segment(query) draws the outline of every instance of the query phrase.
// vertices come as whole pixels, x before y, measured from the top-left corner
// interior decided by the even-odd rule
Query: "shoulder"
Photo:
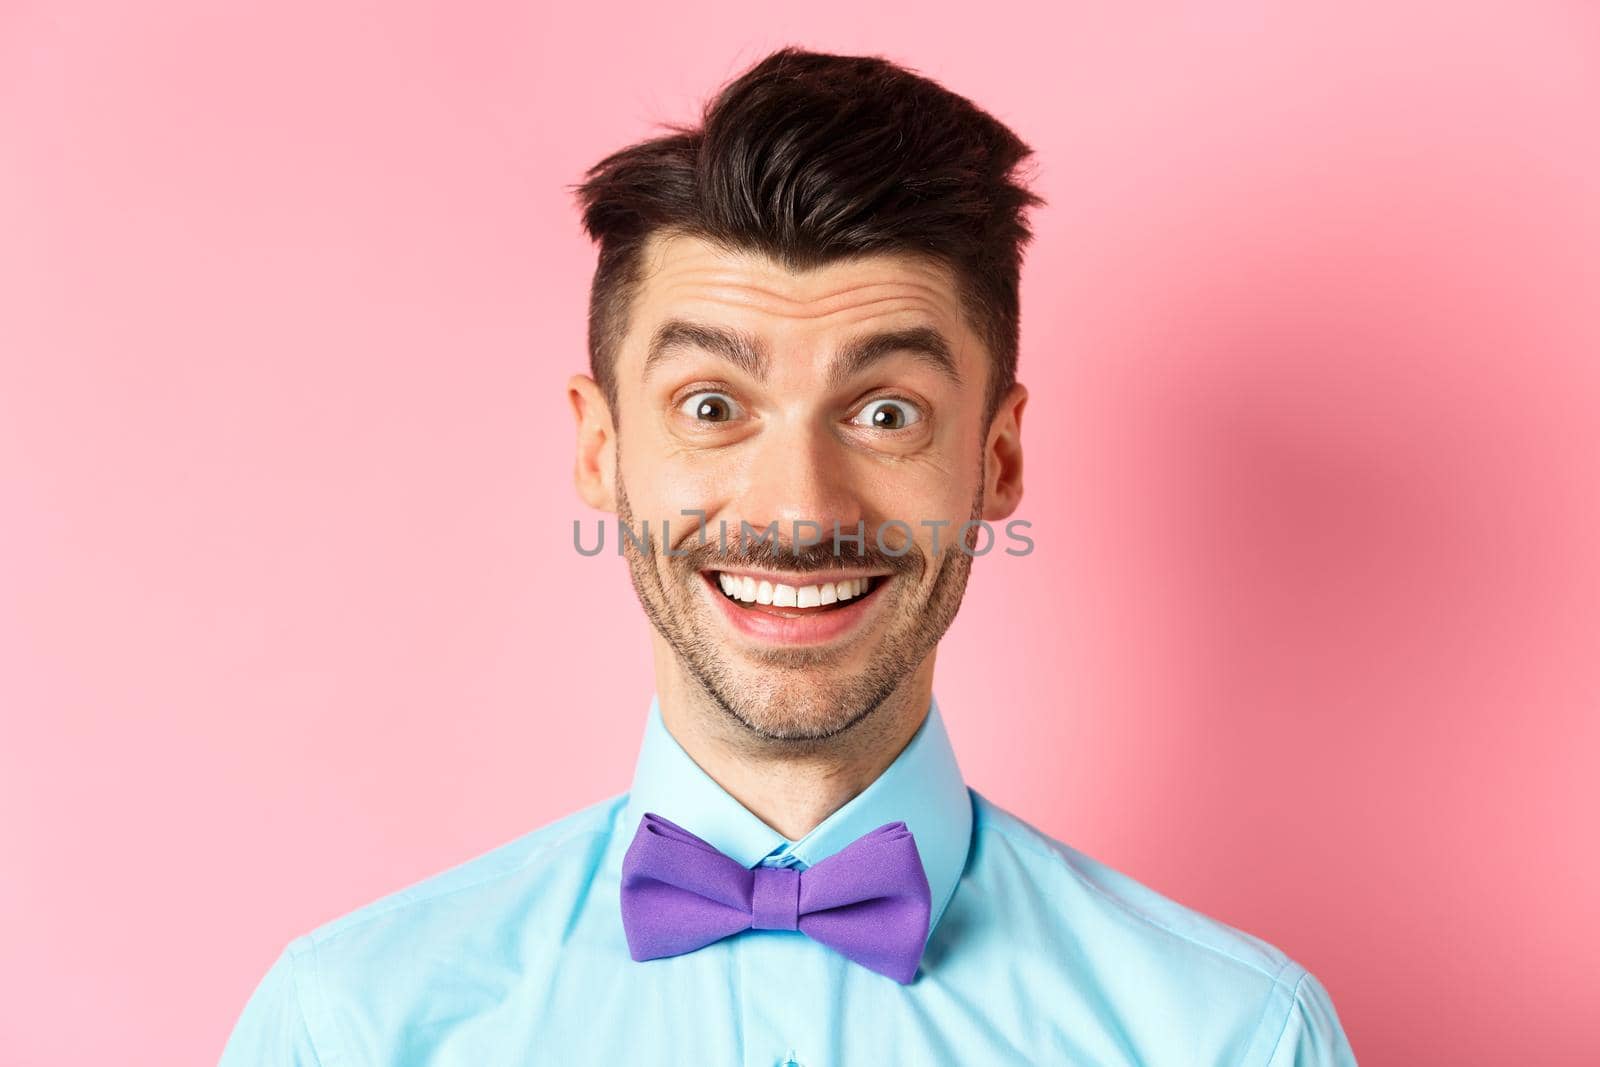
[[[626,794],[604,799],[328,921],[290,943],[290,953],[297,956],[315,955],[320,970],[380,968],[399,954],[489,937],[503,924],[526,922],[529,903],[539,903],[554,911],[576,900],[586,889],[597,860],[609,842],[615,816]]]
[[[1125,927],[1153,941],[1215,957],[1268,980],[1297,965],[1280,949],[1267,941],[1186,906],[1046,833],[974,791],[974,847],[1007,853],[1006,861],[1052,884],[1055,899],[1076,909],[1081,919],[1087,913]]]
[[[973,899],[1004,902],[1007,911],[1008,943],[1029,946],[1034,961],[1061,980],[1053,985],[1071,998],[1085,991],[1128,1032],[1184,1034],[1193,1057],[1203,1046],[1209,1053],[1189,1062],[1278,1063],[1286,1042],[1319,1040],[1330,1048],[1347,1048],[1324,989],[1299,962],[1271,942],[1186,906],[1050,835],[973,791],[974,837],[966,879],[980,883]],[[1296,1037],[1308,1017],[1315,1020],[1318,1034]],[[1345,1063],[1337,1057],[1298,1062]]]
[[[223,1064],[272,1062],[313,1064],[332,1061],[352,1038],[351,1018],[366,1019],[378,1028],[404,1028],[405,1020],[476,968],[484,981],[499,959],[516,956],[526,938],[550,935],[583,898],[610,837],[614,818],[625,796],[603,800],[348,912],[290,941],[247,1003],[224,1054]]]

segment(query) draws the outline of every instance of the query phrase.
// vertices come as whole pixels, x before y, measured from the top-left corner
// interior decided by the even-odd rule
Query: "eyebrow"
[[[733,364],[757,380],[765,380],[769,361],[767,351],[758,339],[749,334],[726,327],[697,323],[679,319],[668,319],[655,330],[646,354],[642,376],[647,378],[657,366],[678,352],[693,349],[704,350]]]
[[[765,380],[770,363],[769,352],[759,339],[747,333],[726,327],[669,318],[654,331],[646,355],[643,374],[647,378],[654,369],[680,351],[700,349],[725,360],[758,380]],[[940,331],[929,325],[898,330],[876,332],[852,339],[835,356],[829,374],[829,387],[838,387],[873,364],[898,353],[906,353],[935,370],[957,386],[962,383],[949,342]]]
[[[955,386],[963,384],[950,345],[941,332],[930,325],[869,334],[852,340],[837,355],[830,370],[829,384],[836,388],[875,363],[897,353],[906,353],[943,375]]]

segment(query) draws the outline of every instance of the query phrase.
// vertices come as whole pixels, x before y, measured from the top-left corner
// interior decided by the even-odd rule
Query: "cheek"
[[[670,447],[641,447],[631,450],[623,448],[621,472],[629,498],[636,512],[657,517],[677,518],[682,509],[707,509],[718,504],[717,495],[731,483],[724,465],[708,462],[706,456],[687,454]]]
[[[918,542],[925,541],[928,535],[920,523],[948,520],[955,526],[970,516],[972,498],[978,487],[972,472],[931,465],[908,466],[891,467],[870,478],[862,480],[863,502],[869,509],[885,517],[906,520],[917,532]]]

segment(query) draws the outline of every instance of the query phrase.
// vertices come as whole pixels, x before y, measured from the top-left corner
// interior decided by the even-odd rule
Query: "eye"
[[[851,421],[854,424],[882,430],[896,430],[905,428],[921,420],[922,415],[919,409],[908,401],[890,398],[884,398],[869,402]]]
[[[714,423],[730,421],[742,414],[742,410],[736,402],[725,393],[701,390],[687,397],[679,405],[678,410],[690,418],[702,422]]]

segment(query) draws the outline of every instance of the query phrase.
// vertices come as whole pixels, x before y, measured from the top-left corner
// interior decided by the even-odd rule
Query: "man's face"
[[[961,313],[954,280],[942,266],[909,256],[873,255],[794,274],[759,253],[724,251],[696,237],[658,235],[645,250],[642,280],[616,360],[616,399],[606,447],[595,446],[591,500],[610,507],[644,545],[623,539],[634,586],[650,619],[685,671],[731,716],[762,737],[819,739],[835,735],[866,716],[926,662],[957,612],[973,557],[955,544],[964,522],[1008,515],[1016,501],[993,484],[995,437],[1006,426],[1013,435],[1024,395],[1017,386],[990,433],[982,423],[990,356]],[[580,425],[580,487],[585,459]]]

